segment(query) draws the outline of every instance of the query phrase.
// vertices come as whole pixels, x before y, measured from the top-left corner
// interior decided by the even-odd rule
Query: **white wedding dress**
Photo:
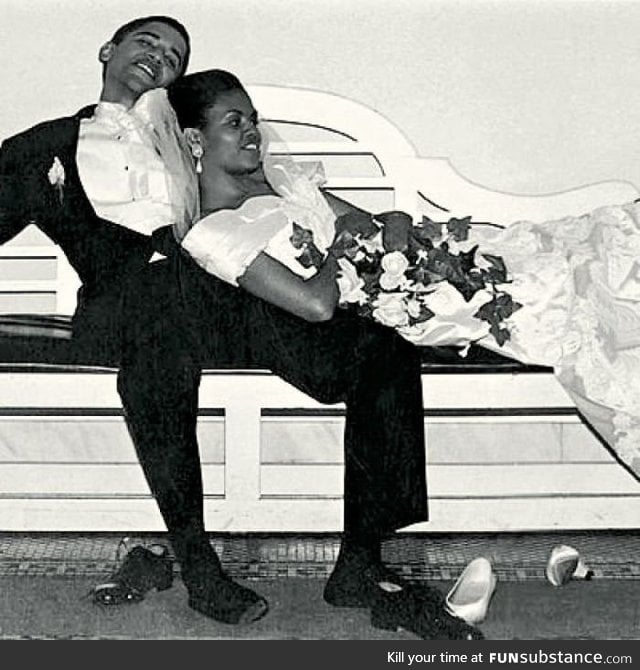
[[[550,366],[583,414],[619,457],[640,478],[640,203],[605,207],[586,214],[543,223],[517,222],[504,229],[485,226],[474,226],[466,248],[479,243],[479,251],[502,256],[513,282],[505,288],[521,306],[506,322],[512,337],[501,347],[488,332],[488,325],[473,316],[479,305],[465,302],[449,284],[433,295],[433,309],[438,315],[420,326],[406,327],[389,322],[407,339],[421,346],[476,343],[522,362]],[[201,267],[233,284],[260,252],[268,253],[304,278],[313,275],[315,268],[303,268],[297,259],[301,252],[290,243],[296,225],[312,232],[314,245],[324,253],[334,237],[334,217],[318,187],[322,181],[318,174],[309,178],[291,164],[267,158],[264,171],[278,195],[258,196],[247,201],[238,209],[215,212],[195,223],[181,243]],[[343,282],[342,291],[350,290]]]

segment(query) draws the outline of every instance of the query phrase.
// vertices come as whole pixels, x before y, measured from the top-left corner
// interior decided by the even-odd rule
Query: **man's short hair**
[[[178,32],[185,40],[186,48],[181,68],[180,75],[184,74],[188,65],[190,54],[190,37],[184,25],[172,17],[161,15],[152,15],[134,19],[118,28],[113,35],[110,41],[116,44],[118,44],[129,34],[137,30],[148,23],[157,22],[166,24]]]

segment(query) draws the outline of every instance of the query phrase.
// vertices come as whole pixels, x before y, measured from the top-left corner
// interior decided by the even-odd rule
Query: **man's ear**
[[[101,46],[98,54],[100,62],[105,63],[109,61],[112,57],[115,52],[116,45],[110,40]]]

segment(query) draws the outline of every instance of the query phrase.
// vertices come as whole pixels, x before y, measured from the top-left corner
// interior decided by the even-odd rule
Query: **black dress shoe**
[[[480,630],[445,611],[443,599],[433,599],[433,589],[427,586],[412,584],[399,591],[386,591],[382,588],[378,591],[371,610],[371,623],[376,628],[395,631],[403,629],[413,633],[423,639],[437,640],[444,639],[469,640],[480,640],[485,638]]]
[[[341,553],[331,574],[324,588],[323,597],[328,604],[337,607],[370,608],[381,593],[400,591],[411,584],[388,568],[381,561],[372,561],[360,554],[354,553]],[[426,586],[422,586],[424,597],[429,589],[431,600],[444,601],[441,592]]]
[[[250,589],[239,584],[223,573],[214,577],[210,576],[205,578],[198,584],[190,583],[187,587],[189,594],[188,606],[196,611],[217,621],[228,624],[248,624],[257,621],[267,614],[269,607],[266,599]]]
[[[161,591],[171,588],[173,581],[173,560],[169,557],[167,548],[163,545],[153,544],[148,547],[136,546],[127,554],[118,570],[113,574],[109,582],[100,584],[93,588],[92,592],[94,603],[111,606],[141,601],[150,590],[155,589]]]

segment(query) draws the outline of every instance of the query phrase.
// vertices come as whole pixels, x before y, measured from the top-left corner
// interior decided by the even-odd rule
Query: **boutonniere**
[[[55,155],[53,163],[48,172],[48,177],[49,181],[56,190],[60,204],[63,202],[63,191],[65,180],[65,170],[59,158]]]

